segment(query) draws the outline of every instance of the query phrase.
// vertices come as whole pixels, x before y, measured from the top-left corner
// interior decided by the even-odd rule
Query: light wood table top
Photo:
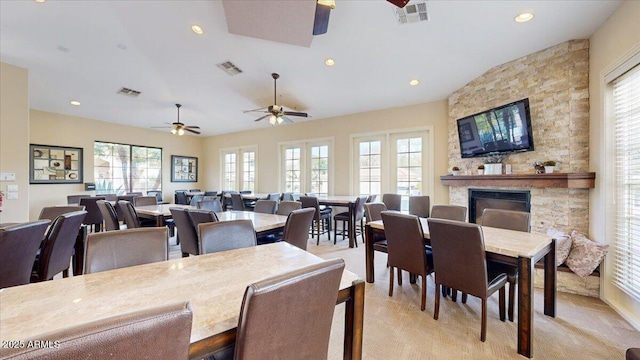
[[[136,211],[139,215],[160,216],[171,217],[170,208],[196,209],[196,207],[188,205],[174,204],[159,204],[157,205],[150,205],[138,206],[134,207]]]
[[[272,214],[257,213],[249,211],[227,211],[223,212],[216,212],[219,221],[223,221],[243,219],[248,219],[252,221],[255,231],[259,233],[279,228],[283,228],[286,224],[287,216]]]
[[[193,321],[191,337],[192,346],[197,342],[236,328],[243,296],[246,286],[260,279],[323,261],[319,257],[284,242],[271,244],[166,261],[2,289],[0,293],[0,340],[25,340],[36,337],[41,334],[121,314],[179,301],[190,300],[193,311]],[[345,270],[340,285],[341,290],[350,289],[360,282],[357,275]]]

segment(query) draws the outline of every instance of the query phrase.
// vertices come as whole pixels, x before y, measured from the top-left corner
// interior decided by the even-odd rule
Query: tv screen
[[[457,121],[459,139],[462,158],[486,156],[490,154],[527,151],[534,150],[529,103],[527,98],[486,111],[459,119]]]

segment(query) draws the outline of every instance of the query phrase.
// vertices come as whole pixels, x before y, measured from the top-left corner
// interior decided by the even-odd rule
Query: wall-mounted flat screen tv
[[[487,156],[491,154],[517,152],[530,151],[534,150],[533,137],[529,105],[529,99],[527,98],[486,111],[462,118],[457,120],[459,140],[462,158]]]

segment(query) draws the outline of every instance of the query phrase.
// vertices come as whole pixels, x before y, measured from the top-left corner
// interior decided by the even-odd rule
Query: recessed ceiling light
[[[325,65],[328,66],[334,66],[335,64],[335,60],[331,58],[327,58],[325,61]]]
[[[419,80],[415,79],[411,80],[410,79],[409,85],[414,86],[418,85],[419,84]]]
[[[82,104],[78,101],[76,100],[72,100],[71,99],[70,104],[75,106],[79,106]]]
[[[517,22],[522,23],[530,21],[534,16],[533,14],[529,13],[522,13],[518,15],[517,15],[514,20]]]
[[[34,0],[39,3],[43,3],[46,1],[44,0]]]
[[[202,28],[198,25],[195,25],[195,24],[191,26],[192,31],[197,34],[200,35],[202,35],[204,32]]]

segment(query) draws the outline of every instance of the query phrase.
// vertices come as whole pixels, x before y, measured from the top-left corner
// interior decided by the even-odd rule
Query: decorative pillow
[[[555,239],[556,239],[556,266],[559,266],[564,263],[568,256],[570,252],[572,245],[572,241],[570,235],[563,232],[555,228],[551,228],[547,230],[547,235]]]
[[[574,230],[571,234],[572,244],[570,253],[566,260],[567,266],[575,273],[581,277],[585,277],[591,274],[594,270],[602,261],[608,250],[609,245],[601,244],[593,241],[587,238],[582,234]]]

